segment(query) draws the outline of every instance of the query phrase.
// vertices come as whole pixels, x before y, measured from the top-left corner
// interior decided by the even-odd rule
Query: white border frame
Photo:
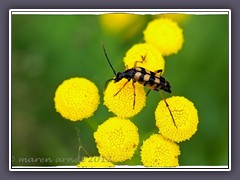
[[[9,12],[9,170],[12,171],[231,171],[231,10],[229,9],[10,9]],[[12,167],[11,164],[12,157],[11,152],[11,119],[12,121],[11,112],[11,64],[12,56],[11,52],[12,46],[11,42],[12,38],[11,33],[12,14],[36,14],[41,15],[45,14],[52,15],[73,15],[94,14],[96,15],[108,13],[122,13],[145,14],[154,14],[173,13],[196,14],[200,15],[213,14],[229,14],[229,80],[229,140],[228,138],[229,144],[229,162],[228,166],[181,166],[174,168],[146,168],[143,166],[115,166],[115,168],[94,168],[90,169],[84,168],[78,168],[75,166],[53,166],[49,167],[21,166],[16,166]]]

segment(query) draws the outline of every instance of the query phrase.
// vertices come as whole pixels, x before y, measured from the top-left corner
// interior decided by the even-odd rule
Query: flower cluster
[[[197,111],[195,107],[192,102],[187,99],[183,97],[176,96],[160,101],[155,111],[156,126],[159,128],[159,135],[153,135],[144,142],[141,148],[141,159],[144,166],[162,167],[177,166],[179,165],[178,161],[178,157],[180,154],[179,146],[176,143],[184,141],[191,138],[193,134],[197,131],[198,120],[198,116]],[[155,19],[149,23],[144,31],[144,40],[149,44],[153,45],[160,51],[163,56],[167,56],[172,54],[176,54],[182,47],[184,42],[183,31],[178,25],[175,21],[166,16],[160,16],[160,18]]]
[[[194,104],[185,97],[177,96],[161,100],[157,106],[155,112],[156,125],[159,129],[159,133],[152,135],[143,142],[139,142],[139,136],[138,129],[134,123],[129,119],[141,112],[146,104],[146,94],[143,85],[132,80],[123,78],[116,83],[114,79],[110,81],[104,92],[103,103],[115,116],[108,119],[98,126],[93,135],[99,154],[100,155],[86,158],[77,165],[79,167],[113,167],[115,163],[122,162],[129,160],[133,157],[140,143],[142,143],[140,149],[141,161],[144,166],[149,167],[174,167],[179,165],[178,157],[180,154],[180,149],[178,143],[189,139],[194,135],[197,130],[198,122],[198,115]],[[123,59],[126,69],[141,67],[146,69],[143,73],[150,72],[148,73],[155,76],[151,79],[157,78],[160,82],[160,76],[163,74],[165,66],[165,57],[172,54],[179,52],[183,45],[184,40],[183,31],[176,22],[166,17],[160,17],[149,22],[146,28],[143,32],[145,42],[134,45],[127,51]],[[91,82],[84,78],[73,78],[63,82],[56,91],[54,100],[56,110],[65,118],[73,121],[82,120],[93,115],[99,104],[100,100],[97,87]],[[125,19],[125,15],[108,15],[102,19],[116,17]],[[92,158],[98,159],[104,158],[110,161],[92,161]],[[136,17],[131,15],[133,19],[129,19],[129,23]],[[160,75],[157,70],[162,70]],[[148,78],[143,81],[148,81]]]
[[[197,130],[198,119],[197,112],[194,106],[190,101],[183,97],[173,97],[160,102],[155,111],[156,124],[159,129],[159,135],[152,136],[144,142],[141,148],[141,155],[143,166],[178,166],[178,156],[180,153],[179,146],[174,142],[180,142],[189,139]],[[163,56],[167,56],[172,54],[176,54],[182,47],[184,40],[183,35],[183,31],[176,22],[167,17],[162,17],[152,20],[147,26],[143,33],[145,42],[134,45],[127,51],[123,61],[127,69],[139,66],[153,72],[161,69],[163,75],[165,63]],[[140,112],[145,105],[145,94],[142,86],[137,83],[133,86],[133,82],[127,82],[127,80],[122,80],[116,83],[112,81],[108,86],[104,94],[104,103],[108,108],[111,111],[119,117],[124,118],[130,118]],[[136,95],[134,97],[134,91],[136,91]],[[168,102],[169,107],[166,106]],[[135,108],[133,105],[135,102]]]

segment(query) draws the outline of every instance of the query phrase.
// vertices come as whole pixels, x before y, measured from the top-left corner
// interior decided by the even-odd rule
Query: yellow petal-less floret
[[[144,33],[144,39],[147,43],[155,45],[161,51],[164,56],[170,55],[178,52],[182,47],[184,39],[183,34],[183,30],[179,27],[177,23],[168,18],[159,18],[150,22],[147,26],[143,33]]]
[[[144,63],[137,63],[137,67],[138,66],[142,67],[150,71],[155,71],[161,69],[164,71],[165,61],[163,57],[161,52],[154,46],[150,44],[145,43],[141,43],[133,46],[128,50],[123,60],[125,64],[125,66],[128,66],[128,69],[134,67],[134,63],[137,61],[142,61],[142,57],[146,56],[145,57],[145,60],[142,62]]]
[[[178,96],[174,96],[165,100],[167,101],[167,102],[174,118],[175,123],[177,127],[177,129],[174,125],[173,120],[168,109],[167,109],[166,105],[164,101],[160,101],[155,111],[156,125],[159,129],[160,133],[165,137],[176,142],[179,142],[184,141],[189,139],[194,135],[197,130],[198,122],[198,114],[196,109],[193,103],[187,99],[183,97]]]
[[[134,100],[134,89],[131,81],[116,95],[115,95],[123,86],[127,80],[128,79],[122,79],[121,81],[114,83],[114,81],[111,81],[108,85],[104,93],[104,105],[112,112],[119,117],[124,118],[129,118],[134,116],[140,112],[142,110],[146,103],[146,97],[145,93],[144,88],[141,84],[137,83],[133,84],[135,85],[135,94],[136,92],[135,101],[135,106],[133,106]]]
[[[98,89],[95,84],[87,79],[83,78],[76,77],[64,81],[56,90],[54,99],[56,111],[60,113],[63,117],[72,121],[80,121],[93,115],[93,114],[97,109],[98,106],[100,102],[100,97],[98,91]]]
[[[178,158],[180,154],[180,150],[178,145],[174,142],[168,139],[165,139],[162,135],[158,134],[153,134],[155,135],[151,135],[148,139],[144,141],[142,146],[141,149],[141,160],[144,166],[147,167],[175,167],[179,165]]]
[[[77,166],[77,167],[82,168],[109,168],[114,167],[114,164],[109,161],[103,157],[99,156],[95,156],[91,157],[83,157],[85,158],[81,161],[80,162]]]
[[[140,16],[138,15],[122,13],[114,13],[109,14],[106,14],[100,15],[100,22],[103,28],[107,31],[113,33],[121,32],[123,30],[128,27],[129,29],[129,26],[138,20]]]
[[[118,117],[112,117],[105,121],[103,124],[99,125],[98,129],[97,130],[94,134],[95,141],[97,145],[98,150],[101,156],[104,157],[112,162],[122,162],[126,160],[131,159],[137,147],[139,142],[139,138],[138,129],[130,120],[126,119],[122,119]]]

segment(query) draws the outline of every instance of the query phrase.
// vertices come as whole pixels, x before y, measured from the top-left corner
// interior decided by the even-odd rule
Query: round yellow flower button
[[[56,90],[54,99],[56,111],[60,113],[63,117],[72,121],[80,121],[93,115],[93,114],[96,110],[100,102],[100,97],[98,91],[98,89],[94,83],[88,80],[89,79],[75,77],[64,81]]]
[[[176,142],[180,142],[189,139],[194,135],[197,130],[198,120],[198,114],[196,109],[193,103],[187,99],[183,97],[177,96],[173,96],[173,97],[166,99],[166,100],[169,105],[169,107],[173,116],[173,119],[171,116],[169,110],[168,110],[164,101],[160,101],[155,111],[156,122],[156,126],[158,127],[160,132],[163,136]],[[174,125],[173,121],[175,122],[176,126]]]

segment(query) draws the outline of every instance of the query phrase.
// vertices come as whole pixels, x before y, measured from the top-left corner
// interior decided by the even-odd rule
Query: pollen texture
[[[155,71],[161,69],[164,71],[165,62],[161,52],[154,46],[150,44],[144,43],[140,43],[142,44],[137,44],[131,47],[127,52],[123,60],[128,69],[134,67],[135,62],[138,61],[142,61],[143,59],[143,57],[145,57],[144,61],[141,63],[137,62],[136,66],[139,66],[151,71]]]
[[[122,162],[126,160],[131,159],[138,145],[139,141],[139,136],[137,127],[129,120],[127,119],[122,119],[118,117],[112,117],[105,121],[103,124],[99,125],[98,129],[97,130],[94,134],[95,141],[100,155],[104,157],[112,162]]]
[[[141,160],[142,162],[145,167],[174,167],[179,165],[178,161],[178,157],[180,154],[180,150],[178,145],[174,142],[170,140],[164,138],[162,135],[158,134],[154,134],[144,141],[142,146],[141,149]]]
[[[144,38],[147,43],[155,45],[161,51],[163,55],[167,56],[178,52],[182,47],[184,39],[183,36],[183,30],[179,27],[177,23],[168,18],[159,18],[150,22],[147,26],[143,33],[144,33]]]
[[[166,100],[172,113],[176,126],[174,125],[173,120],[168,109],[167,109],[166,105],[164,101],[160,101],[155,111],[156,125],[159,129],[160,133],[165,137],[173,141],[178,142],[184,141],[189,139],[194,135],[197,130],[198,122],[198,114],[196,109],[193,103],[187,99],[183,97],[175,96],[172,97],[167,99]]]
[[[82,168],[105,168],[114,167],[114,164],[110,162],[108,162],[110,161],[104,158],[105,157],[98,156],[94,156],[92,157],[84,157],[84,158],[77,166],[77,167]]]
[[[80,78],[76,77],[64,81],[56,90],[54,99],[56,111],[60,113],[63,117],[72,121],[80,121],[93,115],[93,114],[96,110],[100,102],[100,98],[99,96],[98,89],[94,83],[84,78]]]
[[[128,118],[132,117],[137,114],[142,110],[146,103],[146,94],[142,85],[136,82],[134,85],[135,87],[135,95],[136,93],[135,100],[135,105],[134,102],[134,88],[132,84],[132,81],[129,81],[126,86],[122,88],[125,83],[127,80],[126,79],[122,79],[122,80],[116,83],[113,82],[115,81],[111,81],[108,85],[104,93],[104,105],[112,112],[119,117],[124,118]],[[121,91],[117,94],[116,94],[119,90]]]

